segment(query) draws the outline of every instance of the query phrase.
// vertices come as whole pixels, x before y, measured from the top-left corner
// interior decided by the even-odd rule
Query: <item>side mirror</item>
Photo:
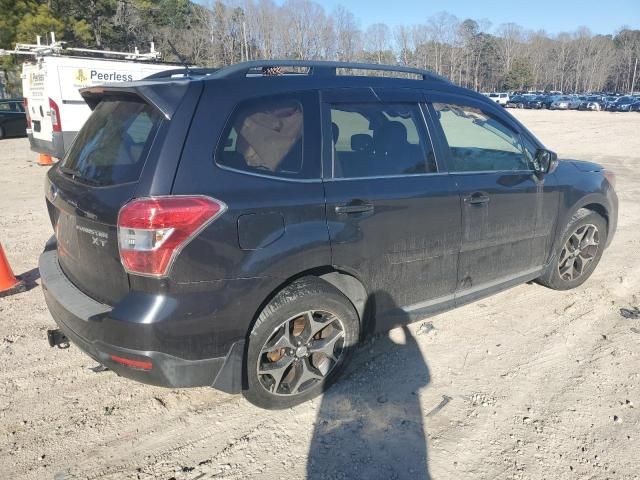
[[[538,149],[536,152],[533,163],[534,171],[539,174],[544,174],[552,172],[555,168],[557,164],[558,160],[556,153],[552,151],[544,149]]]

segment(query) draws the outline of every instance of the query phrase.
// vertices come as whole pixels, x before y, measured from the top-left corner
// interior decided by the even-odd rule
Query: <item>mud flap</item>
[[[234,343],[226,357],[223,365],[212,385],[213,388],[232,394],[237,394],[242,391],[243,379],[243,363],[245,347],[245,340]]]

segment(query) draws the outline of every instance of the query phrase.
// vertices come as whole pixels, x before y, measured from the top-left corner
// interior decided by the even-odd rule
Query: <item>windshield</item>
[[[78,134],[60,168],[63,173],[72,175],[79,180],[98,185],[112,185],[137,181],[141,172],[149,149],[161,120],[160,114],[151,106],[137,98],[106,97],[96,108]]]

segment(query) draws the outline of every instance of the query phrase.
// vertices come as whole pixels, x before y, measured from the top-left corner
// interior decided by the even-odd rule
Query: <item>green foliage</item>
[[[529,63],[523,59],[515,59],[511,68],[507,73],[503,82],[503,89],[510,90],[522,90],[531,86],[533,82],[533,75]]]
[[[55,32],[57,38],[62,38],[65,26],[64,22],[54,17],[49,10],[46,4],[42,4],[32,11],[26,14],[18,25],[16,33],[16,40],[19,42],[30,43],[34,43],[34,40],[38,34],[44,38],[51,32]]]
[[[0,0],[0,12],[3,12],[0,16],[0,48],[9,49],[13,47],[16,40],[18,27],[27,15],[33,14],[38,8],[38,0]]]

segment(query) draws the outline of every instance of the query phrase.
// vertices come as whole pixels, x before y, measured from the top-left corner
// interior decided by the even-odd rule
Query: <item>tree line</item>
[[[0,19],[0,48],[11,49],[15,42],[33,43],[36,35],[45,36],[50,30],[71,46],[116,50],[144,49],[151,40],[161,52],[165,61],[178,61],[178,55],[193,65],[218,67],[245,60],[273,58],[341,60],[407,65],[431,70],[462,86],[481,91],[530,89],[575,92],[612,90],[622,92],[638,89],[640,69],[637,65],[640,54],[640,30],[623,27],[613,34],[595,34],[585,27],[552,35],[542,30],[530,31],[513,22],[495,26],[486,20],[461,19],[446,12],[437,13],[416,24],[391,27],[380,22],[363,28],[352,11],[340,6],[331,11],[311,0],[287,0],[280,4],[270,0],[207,1],[198,3],[187,0],[0,0],[0,11],[6,12]],[[8,75],[17,70],[22,60],[13,56],[0,59],[0,68]]]

